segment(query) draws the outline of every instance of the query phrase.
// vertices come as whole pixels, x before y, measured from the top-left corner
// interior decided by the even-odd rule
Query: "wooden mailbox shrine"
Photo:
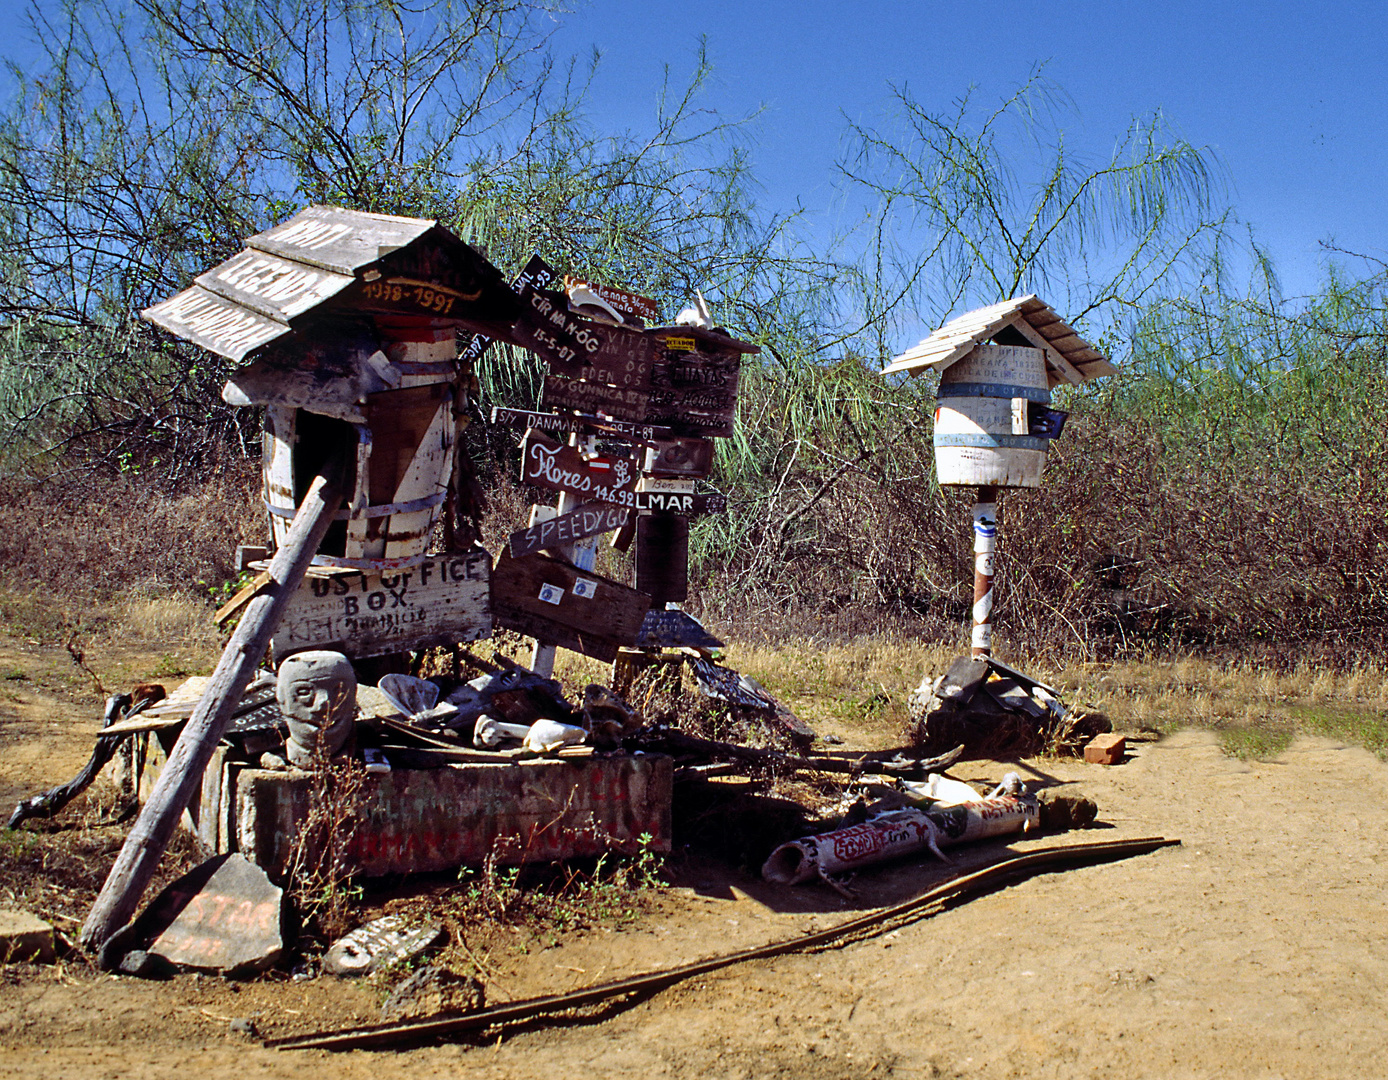
[[[1039,488],[1050,441],[1060,434],[1066,414],[1050,409],[1052,388],[1063,383],[1074,385],[1117,372],[1107,358],[1085,341],[1046,304],[1032,294],[971,311],[952,320],[888,364],[883,373],[938,371],[940,378],[934,424],[934,444],[938,480],[942,486],[966,486],[978,489],[973,513],[975,536],[975,580],[971,648],[974,656],[990,656],[998,493],[1001,488]]]
[[[265,406],[264,495],[276,546],[281,545],[311,480],[329,455],[345,455],[353,464],[344,501],[271,639],[276,658],[306,647],[333,647],[356,659],[481,638],[490,635],[489,556],[472,546],[442,555],[428,554],[429,538],[445,509],[458,521],[467,517],[466,494],[455,482],[454,448],[463,413],[458,405],[470,375],[458,364],[456,338],[459,328],[509,337],[522,311],[520,299],[485,258],[435,222],[315,206],[246,241],[246,249],[196,279],[193,287],[143,312],[151,322],[242,365],[229,378],[222,395],[231,404]]]

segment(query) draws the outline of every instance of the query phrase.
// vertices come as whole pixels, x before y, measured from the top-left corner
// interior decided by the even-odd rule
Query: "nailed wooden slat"
[[[353,211],[331,206],[314,205],[301,211],[286,221],[246,240],[247,247],[341,274],[349,275],[421,237],[436,225],[435,221]]]
[[[433,556],[406,571],[364,572],[306,579],[295,592],[270,642],[276,659],[299,649],[333,647],[356,659],[483,639],[491,634],[489,558],[481,549],[472,552]]]
[[[195,279],[197,284],[246,308],[286,324],[352,285],[354,277],[327,271],[248,248]]]
[[[290,333],[289,326],[243,307],[197,285],[143,311],[142,317],[180,337],[227,358],[239,361],[252,351]]]

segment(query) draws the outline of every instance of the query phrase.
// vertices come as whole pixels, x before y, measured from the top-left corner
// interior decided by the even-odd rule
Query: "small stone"
[[[237,1034],[247,1037],[254,1038],[257,1034],[256,1026],[252,1018],[243,1017],[232,1019],[229,1024],[229,1031],[233,1034]]]
[[[434,943],[444,932],[437,923],[411,927],[403,915],[388,915],[356,929],[333,944],[323,957],[324,973],[341,976],[362,976],[417,955]]]
[[[476,978],[460,976],[450,971],[431,965],[420,969],[397,985],[382,1006],[381,1019],[386,1022],[395,1022],[477,1011],[485,1006],[484,986]]]
[[[52,963],[55,959],[55,940],[52,926],[28,912],[15,909],[0,909],[0,962],[10,963],[19,962]]]

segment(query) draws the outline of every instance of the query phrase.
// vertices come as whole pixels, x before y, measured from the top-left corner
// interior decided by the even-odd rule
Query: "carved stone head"
[[[280,664],[277,681],[277,698],[281,711],[286,715],[290,736],[286,749],[289,760],[298,767],[310,766],[316,748],[321,742],[329,758],[340,751],[352,733],[356,702],[356,677],[349,660],[341,653],[330,651],[307,651],[291,655]]]

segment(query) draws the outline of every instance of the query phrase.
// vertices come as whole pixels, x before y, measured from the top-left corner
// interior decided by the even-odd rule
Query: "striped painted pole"
[[[974,541],[974,596],[972,615],[971,655],[976,658],[991,656],[994,560],[997,531],[997,510],[998,488],[989,486],[980,486],[977,490],[977,499],[973,509]]]

